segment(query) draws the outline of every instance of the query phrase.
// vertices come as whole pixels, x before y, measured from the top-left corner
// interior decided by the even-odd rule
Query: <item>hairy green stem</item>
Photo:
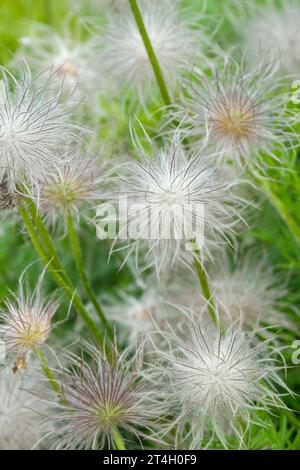
[[[43,246],[46,253],[51,257],[53,265],[54,265],[58,273],[63,277],[67,284],[72,284],[60,261],[55,247],[41,216],[37,207],[33,200],[29,199],[27,203],[27,207],[31,215],[31,217],[35,225]]]
[[[115,445],[117,450],[126,450],[126,448],[124,442],[124,441],[117,428],[115,428],[113,432],[113,434]]]
[[[208,307],[208,311],[213,322],[217,326],[219,326],[214,303],[212,295],[210,290],[208,281],[206,273],[201,262],[200,251],[199,249],[193,249],[194,255],[194,263],[195,267],[203,294],[204,297],[207,302]]]
[[[134,17],[141,36],[150,62],[158,85],[162,96],[164,101],[167,106],[171,105],[171,101],[162,71],[147,31],[142,17],[141,12],[136,0],[129,0],[130,7]]]
[[[71,284],[68,283],[65,278],[67,277],[64,271],[64,275],[63,276],[58,272],[54,263],[53,262],[53,258],[57,257],[56,252],[49,254],[41,243],[35,227],[27,210],[23,205],[19,209],[21,215],[23,219],[28,233],[32,243],[38,255],[49,271],[57,285],[63,289],[74,306],[78,314],[80,315],[99,343],[103,345],[103,337],[96,324],[86,309],[78,295],[75,291]]]
[[[61,389],[55,378],[53,373],[52,372],[42,351],[39,347],[35,351],[39,359],[41,367],[53,390],[56,393],[61,397],[62,394]]]
[[[67,225],[68,233],[78,273],[87,294],[94,307],[103,326],[112,340],[113,336],[113,332],[98,301],[93,289],[89,281],[85,271],[84,264],[80,247],[78,239],[74,225],[73,220],[71,213],[68,213],[67,218]]]

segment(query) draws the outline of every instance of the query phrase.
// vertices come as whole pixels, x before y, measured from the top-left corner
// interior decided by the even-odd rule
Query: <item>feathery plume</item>
[[[245,328],[255,330],[259,325],[279,327],[280,326],[288,326],[289,322],[281,310],[284,305],[283,298],[286,294],[287,290],[264,259],[254,262],[252,254],[238,259],[233,267],[228,256],[224,255],[216,267],[215,272],[212,276],[210,282],[214,297],[218,303],[221,317],[225,322],[229,320],[226,312],[230,312],[230,316],[233,320],[240,319]]]
[[[160,298],[158,290],[154,288],[149,288],[139,297],[121,292],[120,294],[121,300],[117,302],[112,300],[110,302],[105,308],[108,318],[117,322],[117,325],[122,325],[125,329],[129,344],[141,337],[142,337],[155,328],[154,324],[163,325],[165,316],[165,310],[162,298]]]
[[[96,64],[95,57],[96,50],[94,41],[90,40],[83,41],[78,38],[72,38],[71,34],[66,31],[65,35],[61,36],[48,26],[43,24],[36,24],[33,33],[29,36],[20,38],[20,45],[13,63],[18,63],[25,60],[36,73],[51,67],[64,82],[64,91],[68,94],[73,93],[77,99],[84,97],[86,100],[92,92],[93,95],[99,88],[99,75]]]
[[[280,62],[280,70],[281,74],[295,74],[299,73],[300,67],[300,33],[298,25],[300,20],[300,7],[298,1],[286,0],[278,2],[271,1],[264,5],[252,5],[248,14],[239,21],[239,28],[241,28],[245,43],[245,48],[252,62],[256,63],[259,59],[262,53],[269,54],[277,54]]]
[[[65,449],[100,449],[107,446],[111,448],[114,444],[115,431],[119,431],[124,436],[132,435],[139,439],[150,438],[154,423],[160,414],[160,407],[153,404],[156,393],[144,379],[139,368],[141,350],[137,350],[133,355],[128,349],[119,354],[115,347],[111,358],[106,357],[105,352],[101,352],[94,347],[86,345],[83,350],[81,358],[69,352],[66,357],[69,367],[62,371],[62,385],[63,401],[59,403],[53,403],[54,409],[53,419],[55,428],[53,438],[57,437],[55,447]]]
[[[0,312],[0,317],[3,322],[0,326],[0,332],[8,353],[12,354],[14,358],[14,373],[18,370],[27,368],[27,359],[30,353],[45,343],[51,330],[51,320],[58,307],[58,303],[53,297],[48,299],[44,297],[42,288],[43,276],[41,276],[36,285],[32,293],[26,283],[25,286],[21,277],[18,293],[14,294],[12,299],[6,299],[3,307]]]
[[[53,169],[45,175],[37,189],[36,199],[49,222],[54,225],[58,217],[65,219],[70,212],[78,219],[84,208],[88,208],[102,197],[105,180],[105,174],[106,163],[98,160],[97,156],[80,146],[77,147],[67,150],[61,162],[57,165],[53,165]]]
[[[2,80],[0,90],[0,181],[6,181],[9,191],[20,190],[22,185],[27,184],[31,186],[36,185],[38,180],[50,170],[54,164],[60,160],[57,152],[61,145],[76,137],[68,120],[68,116],[60,102],[61,94],[51,95],[51,88],[57,85],[59,78],[50,69],[37,76],[32,78],[28,70],[24,70],[24,75],[18,79],[1,67]],[[43,79],[43,85],[36,83]]]
[[[182,316],[180,310],[176,307],[179,305],[190,307],[196,302],[197,306],[202,299],[199,293],[199,283],[191,270],[179,269],[173,271],[162,279],[158,280],[154,273],[143,278],[137,273],[138,276],[133,284],[129,285],[126,290],[119,290],[117,297],[107,296],[103,295],[103,306],[109,319],[116,321],[117,326],[121,326],[119,335],[123,340],[123,335],[129,344],[138,339],[145,342],[145,346],[149,350],[150,343],[147,337],[152,332],[158,329],[163,329],[170,325],[174,326],[182,320]]]
[[[224,64],[220,67],[213,65],[209,74],[204,74],[199,68],[194,68],[193,78],[186,81],[187,95],[182,97],[182,102],[175,114],[176,119],[185,119],[186,125],[182,132],[185,137],[192,137],[199,145],[199,140],[206,139],[213,151],[217,152],[219,159],[233,161],[233,165],[239,169],[250,163],[260,168],[267,164],[259,157],[262,152],[274,159],[279,160],[274,151],[285,143],[294,147],[298,141],[293,125],[295,121],[294,112],[287,108],[290,100],[289,92],[275,76],[276,70],[276,63],[272,60],[268,63],[262,60],[250,71],[246,71],[243,63],[236,62],[232,55],[224,58]]]
[[[177,0],[167,1],[152,0],[151,2],[142,0],[139,4],[146,29],[164,75],[168,82],[173,81],[184,64],[195,59],[200,47],[204,43],[202,33],[194,30],[190,21],[181,19],[179,15],[179,6]],[[152,68],[143,42],[133,16],[128,6],[123,8],[121,12],[110,12],[102,40],[104,51],[101,56],[107,74],[115,79],[118,86],[126,85],[138,89],[141,99],[154,80]]]
[[[139,160],[128,164],[117,180],[118,184],[115,193],[110,194],[110,200],[119,203],[120,230],[117,239],[131,239],[128,244],[128,257],[133,250],[138,254],[141,249],[146,249],[145,261],[150,265],[155,265],[158,274],[167,266],[170,267],[176,258],[186,263],[191,258],[190,245],[192,241],[196,241],[202,246],[204,236],[209,238],[212,242],[220,236],[226,238],[226,233],[234,233],[233,227],[237,220],[242,220],[239,211],[246,203],[235,196],[231,190],[232,184],[219,179],[216,174],[216,167],[212,166],[212,157],[203,153],[187,156],[177,131],[173,137],[171,143],[162,148],[157,148],[152,141],[152,155],[150,159],[140,144],[136,144],[139,155]]]
[[[276,351],[268,352],[268,342],[264,341],[254,346],[251,336],[242,331],[237,323],[231,324],[223,334],[216,327],[206,323],[203,311],[199,316],[189,311],[185,320],[182,324],[181,334],[171,331],[162,333],[162,338],[170,344],[166,351],[158,349],[161,364],[156,366],[158,376],[167,378],[165,385],[166,399],[176,416],[173,426],[177,427],[178,439],[185,439],[193,449],[201,448],[204,436],[214,435],[226,447],[228,437],[233,436],[243,445],[243,437],[249,426],[256,410],[269,410],[272,406],[284,407],[278,387],[288,393],[288,389],[280,377],[279,372],[281,368],[275,356]]]

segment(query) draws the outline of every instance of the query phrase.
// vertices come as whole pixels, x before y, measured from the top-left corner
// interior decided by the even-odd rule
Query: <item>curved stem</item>
[[[35,203],[32,199],[28,199],[27,208],[28,208],[35,225],[43,246],[46,252],[51,257],[53,264],[56,268],[58,273],[64,278],[66,282],[70,284],[70,280],[61,263],[57,254],[56,249],[45,225],[37,207]]]
[[[206,273],[200,260],[200,249],[193,249],[194,255],[194,263],[195,267],[203,294],[204,297],[207,302],[208,307],[208,311],[213,322],[217,326],[219,326],[218,318],[217,318],[214,301],[210,290],[208,281]]]
[[[39,359],[41,367],[51,386],[55,393],[56,393],[61,397],[62,394],[61,389],[55,378],[53,373],[52,372],[42,351],[39,347],[35,351]]]
[[[71,284],[67,283],[65,278],[66,274],[62,277],[60,273],[57,270],[52,258],[51,254],[47,253],[44,248],[39,239],[38,233],[25,207],[21,206],[19,209],[21,215],[23,219],[28,233],[34,247],[41,260],[46,266],[57,285],[62,288],[73,303],[76,310],[93,334],[97,341],[101,344],[103,344],[103,338],[96,324],[86,309],[78,295],[75,291]],[[54,255],[57,256],[55,251]]]
[[[20,206],[19,209],[20,215],[21,215],[26,227],[28,234],[35,249],[41,260],[45,263],[47,257],[43,248],[40,243],[39,239],[34,226],[32,223],[30,216],[24,206]]]
[[[136,0],[129,0],[130,7],[134,17],[141,36],[150,62],[158,85],[162,96],[164,101],[167,106],[171,105],[171,101],[163,75],[159,63],[152,45],[147,31],[142,17],[141,12]]]
[[[115,445],[117,450],[126,450],[125,444],[124,441],[117,428],[115,428],[113,434]]]
[[[67,219],[67,225],[68,233],[79,276],[82,282],[87,294],[95,309],[102,324],[108,333],[110,338],[113,339],[113,332],[110,326],[100,305],[92,287],[87,277],[85,270],[81,251],[78,239],[74,225],[72,215],[68,212]]]

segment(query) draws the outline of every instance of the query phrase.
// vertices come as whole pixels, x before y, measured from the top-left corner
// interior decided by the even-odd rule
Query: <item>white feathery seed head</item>
[[[149,438],[155,421],[160,415],[160,406],[153,405],[155,393],[150,383],[146,382],[140,370],[141,350],[131,351],[125,350],[120,354],[115,347],[109,359],[106,354],[89,345],[85,345],[81,357],[68,352],[66,356],[68,367],[62,371],[62,390],[64,401],[53,403],[53,418],[55,427],[53,438],[55,442],[54,447],[64,449],[92,449],[113,448],[115,431],[119,431],[124,438],[129,435],[142,439],[147,433]]]
[[[299,29],[300,13],[300,7],[299,2],[292,0],[283,0],[278,3],[271,0],[267,4],[256,6],[252,5],[246,17],[243,17],[238,26],[242,29],[242,33],[244,37],[245,47],[252,62],[256,63],[259,59],[262,53],[267,54],[277,54],[280,61],[280,72],[283,74],[299,74],[300,68],[300,33]]]
[[[102,295],[102,304],[108,319],[116,322],[118,336],[126,341],[130,345],[134,341],[143,342],[148,352],[151,345],[148,339],[150,333],[158,329],[163,330],[169,325],[176,326],[182,319],[181,313],[177,306],[180,305],[190,308],[194,304],[199,305],[199,301],[203,299],[199,293],[199,281],[196,279],[193,271],[189,269],[182,269],[182,265],[177,269],[165,275],[163,279],[157,279],[155,272],[145,276],[141,276],[139,272],[135,272],[134,261],[129,259],[128,264],[135,278],[135,282],[131,284],[124,290],[117,291],[117,295]]]
[[[126,292],[120,291],[117,298],[110,298],[103,303],[108,319],[116,321],[117,325],[121,326],[120,331],[120,335],[124,335],[129,344],[138,340],[144,341],[147,334],[157,329],[162,329],[166,326],[167,322],[173,322],[178,320],[178,310],[172,309],[172,303],[178,299],[182,300],[186,296],[186,292],[182,290],[182,286],[177,281],[176,277],[169,278],[159,282],[156,277],[152,275],[144,278],[139,278],[137,284],[129,286]],[[139,296],[137,290],[141,292]],[[150,342],[146,342],[148,347]]]
[[[219,307],[219,311],[223,321],[228,321],[227,311],[232,319],[240,319],[246,329],[250,329],[254,330],[261,325],[273,327],[288,326],[289,322],[281,310],[284,305],[283,298],[287,292],[282,283],[271,267],[267,265],[266,260],[264,259],[253,261],[253,256],[249,255],[243,256],[231,264],[229,257],[225,255],[220,257],[215,270],[215,274],[212,274],[210,282],[214,297],[218,303]]]
[[[294,145],[299,141],[293,129],[295,118],[293,111],[288,109],[290,98],[290,90],[275,77],[277,65],[273,60],[261,60],[251,71],[246,71],[243,61],[238,63],[232,55],[224,58],[222,65],[212,65],[209,77],[196,67],[193,71],[193,78],[186,81],[187,95],[182,97],[182,101],[174,117],[185,120],[186,125],[183,131],[184,136],[191,137],[199,144],[199,140],[206,139],[213,151],[217,152],[220,159],[230,161],[239,169],[243,169],[248,163],[261,168],[266,164],[260,157],[260,153],[265,153],[273,159],[278,159],[274,151],[285,142]]]
[[[63,143],[74,138],[73,126],[70,124],[68,115],[60,103],[61,94],[57,92],[55,97],[51,92],[52,87],[57,85],[59,79],[52,70],[45,71],[37,77],[31,77],[27,68],[23,76],[17,78],[7,71],[1,68],[2,79],[0,83],[0,181],[6,180],[9,190],[21,189],[22,185],[27,184],[31,186],[35,185],[37,181],[51,169],[53,164],[61,159],[56,153]],[[43,78],[43,85],[39,82]]]
[[[66,219],[69,212],[78,219],[82,213],[83,209],[89,207],[101,198],[103,191],[103,186],[105,182],[106,166],[105,162],[101,162],[97,156],[80,145],[74,149],[67,150],[62,160],[57,165],[53,165],[53,169],[45,175],[37,189],[36,199],[47,219],[51,224],[55,225],[56,219],[60,218]]]
[[[192,25],[192,21],[180,19],[178,0],[166,0],[162,2],[158,0],[147,1],[143,0],[138,2],[146,29],[165,78],[169,82],[173,82],[184,64],[195,60],[195,56],[199,54],[204,42],[202,33],[194,30]],[[118,87],[125,84],[138,90],[141,98],[154,81],[154,77],[151,65],[144,44],[132,13],[128,5],[119,11],[110,12],[102,40],[104,49],[101,58],[109,76],[113,76]]]
[[[42,409],[41,404],[33,395],[32,390],[36,391],[38,384],[36,377],[27,374],[13,374],[11,370],[5,368],[0,371],[0,450],[30,450],[41,438],[40,430]]]
[[[159,296],[157,289],[149,287],[142,295],[141,297],[138,297],[121,292],[121,301],[113,302],[105,308],[108,318],[115,321],[119,324],[124,326],[126,330],[129,343],[143,336],[155,328],[155,324],[159,324],[161,327],[164,320],[164,312],[162,299]]]
[[[178,132],[176,132],[171,142],[160,149],[151,140],[152,150],[151,158],[145,152],[139,142],[137,145],[139,161],[134,161],[123,167],[117,179],[116,192],[111,194],[111,200],[119,204],[120,230],[116,238],[121,240],[127,237],[126,244],[128,255],[135,250],[138,255],[140,249],[146,249],[145,262],[156,267],[157,273],[163,271],[165,267],[169,267],[177,259],[187,263],[191,256],[190,246],[192,241],[197,241],[198,245],[202,245],[204,236],[204,245],[206,237],[212,242],[226,236],[229,232],[234,234],[234,224],[241,219],[240,211],[247,203],[235,196],[231,190],[232,184],[221,180],[217,177],[212,156],[206,155],[202,152],[188,156],[183,146]],[[127,224],[123,223],[127,216]]]
[[[256,410],[268,410],[272,407],[284,406],[280,394],[290,392],[279,375],[282,361],[276,358],[276,351],[268,352],[268,341],[262,342],[255,346],[252,338],[242,331],[237,323],[231,324],[223,334],[216,326],[211,326],[204,317],[209,315],[206,310],[202,315],[187,312],[186,320],[182,324],[181,334],[173,331],[162,333],[163,340],[170,342],[167,350],[158,350],[161,363],[157,367],[158,377],[167,379],[163,386],[167,395],[165,399],[170,403],[170,410],[175,416],[172,425],[177,428],[177,438],[180,446],[181,439],[189,443],[190,448],[197,449],[203,447],[203,437],[215,436],[226,447],[228,438],[236,437],[241,447],[243,446],[243,437],[253,419],[257,419],[255,415]]]
[[[6,347],[7,353],[12,355],[14,359],[14,371],[27,368],[27,359],[31,352],[44,344],[47,340],[52,327],[51,322],[52,318],[58,307],[58,302],[53,297],[48,299],[44,296],[42,287],[43,279],[42,275],[31,293],[28,285],[24,283],[23,279],[21,278],[18,292],[14,294],[12,299],[9,298],[5,300],[4,307],[1,308],[0,317],[3,323],[0,326],[0,333]]]
[[[31,69],[38,73],[50,67],[52,67],[64,82],[64,91],[67,93],[74,93],[77,98],[88,97],[88,93],[92,93],[99,89],[99,80],[100,76],[97,69],[97,61],[95,61],[95,45],[93,40],[82,40],[71,36],[70,32],[66,31],[64,37],[58,34],[48,26],[43,24],[36,24],[32,34],[20,39],[20,46],[14,61],[17,65],[21,58],[30,65]]]

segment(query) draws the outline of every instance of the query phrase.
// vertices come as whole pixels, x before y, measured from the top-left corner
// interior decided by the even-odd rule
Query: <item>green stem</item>
[[[164,78],[157,58],[152,45],[142,17],[141,12],[136,0],[129,0],[129,3],[138,28],[144,44],[146,50],[158,85],[162,96],[164,101],[167,106],[171,105],[171,101]]]
[[[203,294],[204,297],[207,302],[208,307],[208,311],[213,322],[217,326],[219,326],[218,321],[217,314],[216,316],[215,306],[212,295],[210,291],[209,285],[206,273],[200,260],[200,249],[193,249],[194,255],[194,263],[195,267]]]
[[[53,265],[56,267],[57,272],[65,279],[66,283],[71,284],[70,280],[67,275],[60,261],[55,247],[41,216],[37,207],[33,200],[29,199],[27,204],[27,208],[28,208],[35,225],[45,251],[52,260]]]
[[[118,450],[126,450],[126,448],[124,442],[124,441],[117,428],[115,428],[113,434],[114,439],[116,448]]]
[[[65,280],[66,274],[62,277],[60,273],[56,269],[51,256],[45,250],[40,241],[35,227],[25,207],[21,206],[19,209],[21,215],[23,219],[30,238],[33,245],[42,262],[46,265],[56,284],[64,290],[70,300],[72,301],[77,312],[82,318],[97,340],[101,345],[103,342],[103,338],[96,324],[86,309],[78,295],[74,292],[74,288]]]
[[[22,217],[26,227],[28,234],[35,249],[41,260],[45,263],[47,257],[41,245],[34,226],[32,223],[30,216],[24,206],[19,206],[19,210],[20,214]]]
[[[61,398],[62,394],[61,389],[54,376],[54,375],[51,370],[41,349],[39,347],[35,350],[40,362],[41,367],[51,386],[55,393],[57,393]]]
[[[113,339],[113,332],[98,301],[93,289],[87,277],[85,270],[81,251],[78,239],[74,225],[72,215],[69,213],[67,216],[67,227],[70,241],[78,272],[79,275],[87,294],[89,297],[98,315],[101,322],[105,329],[108,333],[110,338]]]

